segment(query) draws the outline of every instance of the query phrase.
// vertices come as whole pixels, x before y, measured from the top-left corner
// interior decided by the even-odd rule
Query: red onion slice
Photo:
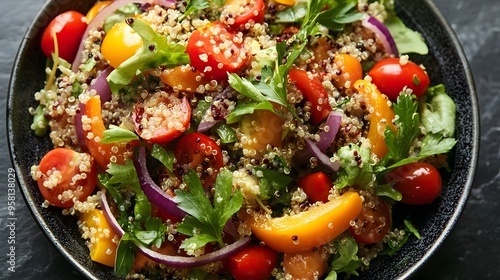
[[[89,90],[95,90],[97,95],[99,95],[102,103],[106,102],[110,100],[112,94],[108,82],[106,78],[113,70],[110,66],[100,73],[98,77],[94,80],[92,85],[90,85]],[[79,111],[77,111],[74,117],[75,129],[79,145],[83,150],[87,150],[85,143],[85,134],[83,130],[82,117],[84,113],[85,109],[85,104],[79,103],[78,107]]]
[[[327,117],[327,119],[325,123],[326,126],[328,126],[328,131],[323,130],[319,133],[320,139],[316,144],[320,151],[324,152],[330,147],[333,142],[340,127],[340,125],[343,115],[343,113],[338,111],[331,111]]]
[[[134,242],[140,252],[154,261],[168,266],[182,268],[187,268],[196,267],[217,261],[227,258],[242,248],[250,243],[251,239],[250,237],[245,237],[239,240],[216,251],[197,257],[190,257],[176,256],[161,254],[150,249],[137,242]],[[114,232],[121,237],[124,235],[124,231],[118,223],[111,211],[107,201],[105,191],[102,191],[101,196],[101,206],[106,220]]]
[[[320,151],[320,150],[317,146],[311,139],[307,138],[305,140],[307,147],[314,157],[316,157],[320,163],[329,169],[334,172],[337,172],[340,167],[340,161],[338,160],[332,161],[327,155]]]
[[[370,16],[365,16],[362,20],[362,25],[375,33],[380,40],[386,52],[395,56],[395,57],[399,57],[399,53],[395,42],[392,36],[386,26],[374,17]]]
[[[147,169],[146,160],[146,154],[145,147],[141,146],[139,149],[139,154],[134,160],[134,165],[137,171],[141,187],[143,191],[150,201],[152,203],[167,213],[175,217],[180,219],[184,218],[187,214],[176,205],[178,204],[174,201],[174,197],[168,194],[155,183],[150,176]]]
[[[226,87],[224,90],[214,97],[210,105],[203,115],[197,129],[198,132],[205,132],[209,130],[216,124],[219,122],[229,114],[228,110],[225,108],[221,108],[221,106],[218,106],[217,110],[220,110],[220,116],[218,120],[214,120],[212,116],[212,106],[216,106],[214,104],[215,101],[220,101],[231,98],[236,95],[236,91],[231,87]]]
[[[78,50],[75,58],[72,65],[71,70],[76,73],[81,65],[82,53],[84,46],[84,42],[89,32],[94,29],[98,26],[102,24],[105,19],[119,8],[131,3],[146,4],[155,4],[170,8],[175,6],[174,0],[115,0],[105,7],[100,11],[96,15],[88,25],[86,29]]]

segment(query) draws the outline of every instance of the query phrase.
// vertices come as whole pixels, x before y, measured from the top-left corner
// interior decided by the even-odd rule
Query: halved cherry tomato
[[[310,202],[313,203],[320,201],[324,202],[328,202],[328,198],[331,189],[333,185],[331,179],[323,172],[320,171],[318,172],[308,174],[301,178],[298,182],[298,186],[304,190],[308,197]]]
[[[132,118],[134,124],[135,130],[141,138],[150,142],[164,144],[180,136],[189,126],[191,115],[191,107],[186,97],[179,98],[172,94],[164,91],[160,91],[150,95],[145,99],[140,99],[134,107]]]
[[[224,166],[222,153],[219,147],[215,141],[206,135],[198,132],[182,135],[174,149],[174,155],[176,159],[175,168],[174,172],[179,176],[186,174],[189,169],[193,169],[200,174],[200,178],[204,187],[207,187],[214,183],[220,168]]]
[[[226,25],[220,22],[212,22],[194,31],[190,37],[188,42],[186,51],[189,56],[191,65],[210,79],[221,80],[227,79],[227,72],[234,73],[240,70],[248,59],[248,56],[243,45],[243,38],[239,35],[227,29]]]
[[[381,94],[375,85],[365,80],[359,80],[354,83],[354,88],[365,97],[368,104],[370,105],[373,112],[369,114],[369,118],[370,124],[367,136],[366,137],[370,140],[371,146],[370,151],[380,159],[384,157],[388,151],[388,149],[384,139],[384,132],[387,125],[395,132],[396,128],[392,122],[395,117],[393,109],[389,106],[387,98],[385,95]]]
[[[361,211],[362,207],[362,201],[358,193],[349,191],[336,198],[326,203],[295,215],[272,218],[250,216],[245,220],[249,223],[253,233],[258,239],[263,241],[269,247],[279,252],[290,253],[294,253],[307,251],[324,244],[332,240],[349,228],[351,220],[355,219]]]
[[[103,56],[106,60],[112,67],[117,68],[123,62],[131,57],[141,48],[142,44],[142,38],[124,21],[116,24],[110,29],[104,38],[101,47],[101,52]]]
[[[321,279],[325,273],[327,268],[327,260],[326,256],[323,256],[321,252],[315,249],[296,253],[288,253],[284,254],[283,261],[283,266],[284,272],[292,276],[292,279],[310,280]]]
[[[103,122],[102,117],[101,101],[99,96],[95,96],[86,101],[84,115],[82,119],[84,130],[85,143],[90,153],[101,170],[106,170],[110,162],[120,164],[124,164],[133,153],[133,143],[125,143],[125,142],[105,144],[99,141],[104,138],[104,132],[106,129]]]
[[[238,29],[245,29],[246,24],[262,23],[264,21],[265,9],[265,5],[263,0],[229,0],[224,6],[223,10],[221,15],[222,21]]]
[[[68,208],[74,205],[74,199],[81,201],[85,201],[89,195],[93,192],[97,179],[97,174],[92,156],[86,153],[79,153],[73,150],[66,148],[57,148],[48,152],[42,159],[38,167],[38,171],[42,173],[37,176],[37,181],[38,187],[43,197],[51,204],[60,207]]]
[[[160,79],[165,83],[173,88],[177,88],[178,90],[190,92],[197,92],[197,90],[200,86],[204,86],[210,82],[206,77],[202,77],[200,72],[188,65],[179,66],[165,69],[160,75]]]
[[[288,79],[293,83],[295,83],[296,87],[301,91],[307,101],[311,103],[310,113],[311,111],[311,123],[315,125],[319,124],[329,113],[332,109],[329,103],[328,99],[328,95],[320,80],[316,77],[309,73],[304,70],[294,68],[290,69]]]
[[[361,65],[360,61],[353,56],[348,54],[336,54],[333,62],[337,65],[339,70],[340,70],[340,74],[338,78],[335,82],[335,86],[338,88],[349,88],[353,89],[355,81],[362,79],[363,77],[362,65]]]
[[[418,65],[410,61],[402,64],[400,58],[388,58],[380,61],[375,64],[368,74],[372,79],[372,81],[382,93],[388,96],[391,101],[396,101],[398,96],[405,86],[409,87],[417,97],[422,96],[426,91],[430,83],[427,73]]]
[[[438,170],[431,164],[420,162],[416,162],[397,167],[386,174],[385,179],[389,182],[394,183],[394,189],[398,190],[402,195],[401,203],[410,204],[416,205],[432,203],[440,194],[442,190],[442,179]]]
[[[356,225],[349,228],[351,234],[357,242],[365,244],[373,244],[381,241],[391,228],[391,215],[388,207],[386,203],[382,200],[378,200],[378,202],[372,209],[365,204],[363,207],[361,212],[355,221]]]
[[[97,1],[94,5],[87,13],[85,17],[86,17],[86,20],[87,24],[91,22],[92,20],[99,12],[101,10],[105,7],[112,3],[112,1]]]
[[[51,21],[42,34],[41,43],[42,50],[48,58],[52,58],[52,53],[55,53],[54,36],[54,32],[57,38],[59,58],[60,57],[69,62],[72,63],[75,57],[87,26],[84,15],[75,11],[67,11],[57,16]]]
[[[254,245],[250,245],[240,250],[231,256],[229,257],[227,265],[232,276],[237,280],[261,280],[270,279],[272,275],[272,270],[277,266],[277,253],[273,250],[266,246]]]
[[[274,112],[266,110],[255,110],[252,114],[246,115],[244,117],[240,122],[240,129],[243,136],[242,137],[243,153],[247,156],[254,157],[258,157],[267,151],[267,145],[271,145],[271,147],[282,147],[282,137],[284,120]]]

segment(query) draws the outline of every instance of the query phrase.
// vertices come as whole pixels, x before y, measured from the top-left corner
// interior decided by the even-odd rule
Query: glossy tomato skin
[[[442,190],[442,179],[438,170],[431,164],[420,162],[415,162],[398,167],[386,174],[385,179],[389,182],[394,184],[394,188],[402,194],[402,203],[416,205],[432,203],[440,194]]]
[[[319,201],[324,202],[328,202],[328,197],[330,193],[330,189],[331,189],[333,185],[331,179],[323,172],[319,171],[319,172],[310,173],[299,179],[298,184],[299,187],[302,188],[309,198],[309,202],[314,203]]]
[[[226,25],[220,22],[213,22],[194,31],[190,37],[186,49],[190,59],[190,64],[210,79],[219,80],[223,80],[227,79],[227,72],[232,73],[238,72],[244,65],[249,58],[243,46],[243,38],[236,33],[228,29]]]
[[[317,77],[309,75],[307,71],[300,69],[294,68],[290,69],[288,78],[291,82],[295,84],[297,88],[301,91],[307,101],[311,102],[311,109],[310,107],[311,116],[310,120],[313,125],[317,125],[323,121],[332,109],[329,103],[328,99],[328,95],[320,80]]]
[[[41,172],[40,176],[37,175],[37,183],[42,196],[51,204],[60,207],[68,208],[74,205],[73,199],[84,201],[93,191],[97,181],[97,172],[91,156],[85,153],[79,153],[73,150],[66,148],[57,148],[48,152],[42,159],[38,167],[38,171]]]
[[[223,21],[228,24],[233,28],[240,29],[240,30],[245,29],[245,25],[247,24],[263,23],[265,14],[265,5],[263,0],[229,0],[225,5],[222,14]]]
[[[277,266],[277,253],[268,247],[257,245],[251,245],[242,249],[230,257],[229,258],[227,264],[229,270],[232,276],[237,280],[261,280],[270,279],[272,275],[272,270]]]
[[[176,163],[174,165],[174,173],[181,178],[190,168],[201,174],[200,178],[204,187],[208,187],[214,183],[219,170],[224,164],[221,150],[215,141],[203,133],[195,132],[184,135],[180,138],[174,149],[174,155],[176,159]]]
[[[420,66],[413,62],[409,61],[405,63],[401,63],[399,58],[388,58],[380,61],[375,64],[368,74],[372,79],[372,81],[382,93],[388,96],[391,101],[396,101],[398,96],[405,86],[409,87],[417,97],[422,96],[426,91],[430,83],[428,75]]]
[[[52,53],[55,53],[54,36],[54,31],[56,35],[58,47],[59,56],[68,62],[72,63],[75,57],[84,33],[87,27],[84,14],[74,11],[67,11],[57,16],[51,21],[42,34],[41,43],[41,47],[43,52],[48,58],[52,58]]]
[[[150,95],[145,99],[140,99],[134,107],[132,117],[136,133],[143,139],[149,142],[163,144],[171,141],[182,135],[188,129],[191,118],[191,107],[186,97],[179,98],[171,94],[169,95],[163,92]]]

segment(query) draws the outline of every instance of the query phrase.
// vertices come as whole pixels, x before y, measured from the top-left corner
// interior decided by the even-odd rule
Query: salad
[[[47,58],[47,83],[34,97],[40,105],[29,110],[33,117],[32,131],[39,137],[50,137],[54,147],[31,170],[45,201],[43,207],[60,207],[65,215],[74,215],[92,261],[114,268],[116,276],[130,278],[231,279],[336,279],[369,269],[370,261],[380,255],[392,255],[410,238],[420,238],[420,232],[411,224],[411,218],[393,220],[394,204],[423,205],[439,199],[442,187],[441,172],[448,170],[447,153],[454,147],[455,105],[443,85],[430,79],[424,66],[413,61],[411,57],[426,56],[429,50],[420,34],[408,28],[395,14],[393,1],[347,0],[187,0],[116,0],[96,2],[86,15],[73,11],[61,13],[48,26],[42,36],[41,47]]]

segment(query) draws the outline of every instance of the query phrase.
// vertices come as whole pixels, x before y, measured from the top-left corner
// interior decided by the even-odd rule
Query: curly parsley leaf
[[[362,260],[358,258],[357,254],[358,250],[358,246],[355,240],[349,236],[337,239],[333,242],[336,249],[338,257],[333,260],[331,264],[331,271],[324,280],[333,280],[337,279],[337,274],[345,272],[348,275],[353,275],[357,276],[359,275],[356,269],[359,268],[362,263]]]
[[[371,182],[374,180],[372,166],[370,162],[370,149],[365,147],[360,147],[354,144],[350,144],[339,149],[338,153],[340,160],[341,168],[338,173],[338,177],[335,182],[336,188],[341,189],[347,186],[358,186],[363,189],[371,185]]]
[[[166,37],[157,33],[144,21],[138,18],[134,18],[133,23],[129,24],[141,37],[143,41],[142,46],[133,56],[125,61],[117,68],[113,70],[107,78],[111,91],[116,94],[122,88],[130,83],[137,74],[149,69],[161,66],[171,67],[189,63],[189,57],[185,51],[185,46],[168,42]]]
[[[128,142],[134,140],[139,140],[139,137],[133,132],[115,125],[110,125],[108,129],[103,132],[104,138],[99,142],[105,144],[111,143],[126,142]]]
[[[210,242],[216,242],[223,247],[224,243],[222,237],[223,229],[229,218],[241,208],[243,201],[243,196],[240,190],[233,193],[232,188],[232,173],[224,169],[217,175],[215,186],[214,203],[213,207],[209,198],[206,196],[199,178],[195,171],[189,170],[183,179],[189,190],[176,190],[176,201],[180,209],[184,210],[188,215],[177,225],[177,232],[191,236],[182,243],[180,248],[185,249],[190,251],[198,249]]]
[[[137,240],[144,245],[153,245],[159,248],[165,240],[168,227],[160,220],[162,219],[150,217],[144,223],[144,229],[137,229],[134,231],[134,235]]]

